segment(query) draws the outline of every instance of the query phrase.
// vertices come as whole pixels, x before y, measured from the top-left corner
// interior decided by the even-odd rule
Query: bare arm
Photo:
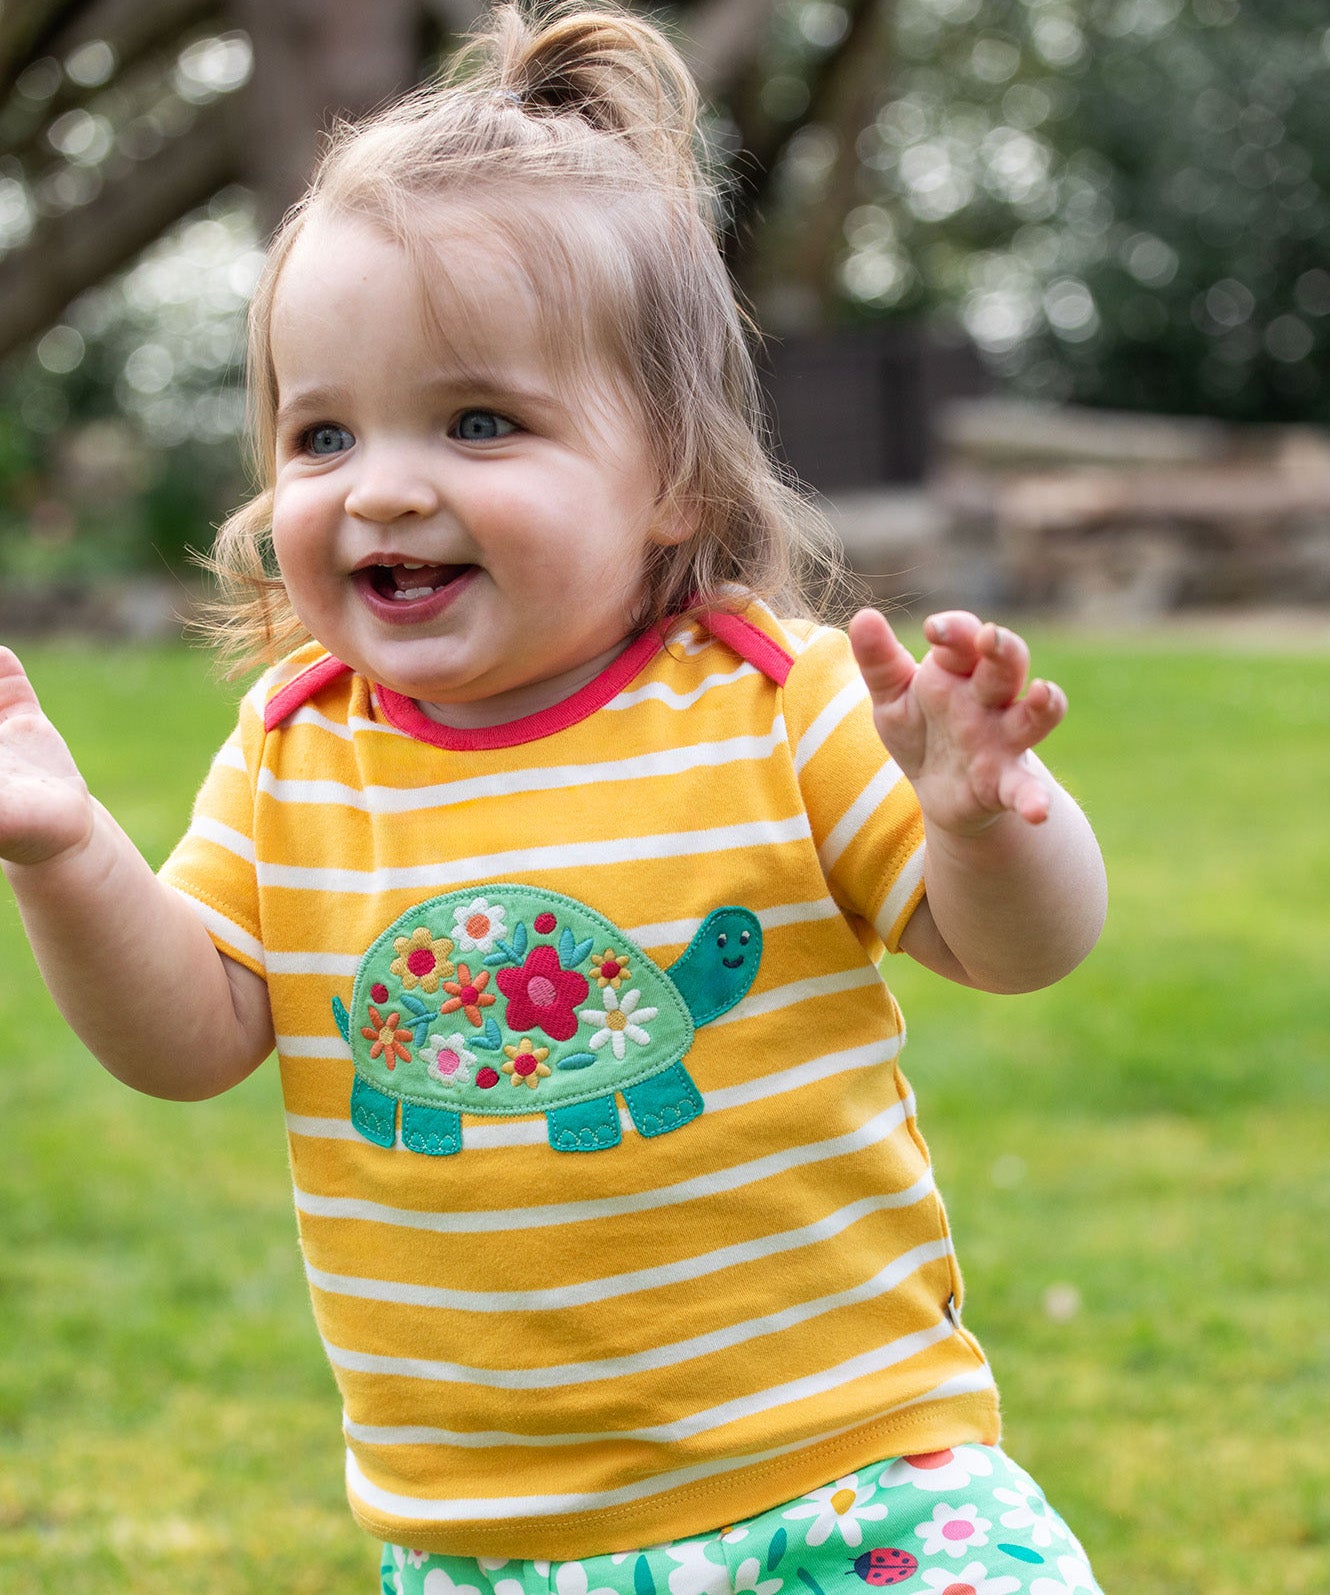
[[[192,1099],[214,1095],[241,1081],[269,1053],[273,1039],[265,983],[220,953],[185,901],[161,882],[107,811],[92,798],[62,738],[42,712],[18,660],[8,649],[0,649],[0,862],[13,890],[41,973],[66,1020],[107,1069],[138,1090],[167,1098]]]
[[[915,788],[925,817],[927,896],[906,927],[900,946],[917,960],[954,981],[997,992],[1028,991],[1057,981],[1083,959],[1097,940],[1107,908],[1102,856],[1085,816],[1030,750],[1060,722],[1066,710],[1065,696],[1049,682],[1026,683],[1029,653],[1020,637],[959,611],[931,617],[924,627],[930,650],[917,664],[876,611],[862,611],[851,624],[850,637],[871,695],[878,732]]]

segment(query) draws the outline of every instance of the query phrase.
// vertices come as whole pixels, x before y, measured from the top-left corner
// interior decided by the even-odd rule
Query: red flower
[[[578,1028],[576,1005],[585,999],[589,990],[587,980],[579,973],[562,969],[557,951],[550,945],[540,945],[533,950],[520,970],[510,967],[499,970],[497,977],[499,988],[509,1000],[505,1022],[510,1030],[521,1031],[539,1028],[556,1041],[569,1040]]]

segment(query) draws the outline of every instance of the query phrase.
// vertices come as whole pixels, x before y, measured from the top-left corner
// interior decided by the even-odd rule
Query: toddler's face
[[[304,626],[334,655],[448,723],[483,726],[534,712],[571,694],[613,657],[631,630],[650,542],[675,542],[683,533],[660,509],[657,472],[639,421],[593,358],[584,377],[547,347],[535,298],[506,255],[465,233],[441,233],[449,279],[465,287],[466,305],[435,304],[445,336],[431,330],[415,272],[404,251],[365,221],[316,212],[306,224],[279,276],[272,316],[271,353],[279,390],[273,543],[288,595]]]

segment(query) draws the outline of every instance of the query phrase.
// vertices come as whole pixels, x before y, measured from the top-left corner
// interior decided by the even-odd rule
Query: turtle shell
[[[360,962],[348,1015],[355,1071],[376,1089],[400,1100],[480,1115],[530,1114],[575,1104],[632,1086],[678,1063],[691,1044],[695,1026],[680,991],[631,938],[594,910],[568,896],[528,886],[494,885],[440,895],[408,910],[381,934]]]

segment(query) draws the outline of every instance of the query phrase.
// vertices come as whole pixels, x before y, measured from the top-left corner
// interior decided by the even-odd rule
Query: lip
[[[374,587],[371,572],[381,561],[366,564],[352,572],[351,580],[362,602],[375,618],[391,625],[409,626],[427,623],[439,617],[460,597],[479,573],[478,567],[470,565],[454,578],[424,597],[410,600],[394,600],[383,597]]]

